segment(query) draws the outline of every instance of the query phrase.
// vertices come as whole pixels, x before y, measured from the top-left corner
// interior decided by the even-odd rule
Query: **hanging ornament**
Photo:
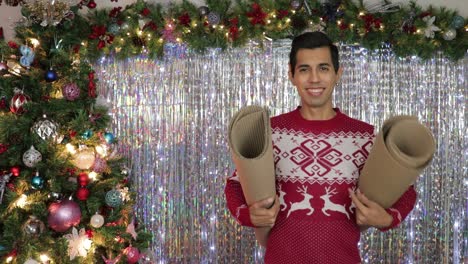
[[[83,172],[78,175],[78,179],[77,180],[80,187],[82,187],[86,186],[89,182],[89,175],[87,173]]]
[[[105,201],[107,205],[114,208],[119,206],[122,204],[122,200],[121,193],[117,190],[114,189],[107,192],[105,197]]]
[[[457,33],[455,29],[450,28],[450,29],[445,30],[443,34],[443,38],[448,41],[455,39],[457,35]]]
[[[115,137],[112,133],[108,132],[105,132],[104,134],[104,138],[106,142],[106,143],[111,144],[115,142]]]
[[[44,232],[45,228],[45,227],[44,223],[35,216],[31,215],[27,221],[23,224],[22,229],[23,234],[27,236],[28,237],[37,237]]]
[[[86,257],[88,253],[88,251],[91,247],[93,241],[89,239],[84,228],[81,228],[79,232],[78,231],[75,227],[72,228],[72,232],[73,233],[64,235],[64,236],[68,241],[68,255],[70,256],[70,260],[73,260],[76,256]]]
[[[220,23],[220,18],[219,14],[218,14],[215,12],[210,12],[207,17],[207,19],[210,25],[216,25]]]
[[[21,45],[20,48],[20,52],[22,55],[19,61],[22,66],[26,68],[30,68],[31,65],[34,60],[35,54],[31,47],[25,45]]]
[[[198,11],[201,17],[203,17],[209,14],[210,11],[208,7],[206,6],[200,6],[198,9]]]
[[[90,191],[85,187],[79,187],[76,193],[76,196],[78,200],[82,201],[86,201],[88,198],[90,194]]]
[[[18,177],[20,174],[20,167],[18,166],[14,166],[10,168],[10,172],[11,172],[13,176]]]
[[[11,112],[19,115],[25,112],[24,105],[25,104],[31,101],[30,97],[24,94],[23,93],[22,91],[17,88],[15,88],[15,94],[12,98],[10,104],[10,110]]]
[[[34,146],[31,146],[31,148],[23,154],[23,163],[28,167],[32,168],[36,166],[38,162],[39,162],[42,160],[42,156],[40,152],[35,149]]]
[[[108,32],[114,35],[116,35],[120,32],[121,28],[118,24],[114,23],[113,23],[109,25],[107,31],[108,29]]]
[[[60,143],[63,139],[63,134],[62,136],[58,135],[57,130],[58,132],[58,124],[55,122],[51,120],[46,119],[46,118],[45,114],[42,119],[38,121],[33,125],[32,130],[37,134],[44,140],[48,140],[51,139],[55,142]]]
[[[0,204],[2,204],[3,197],[6,186],[6,185],[9,181],[12,175],[11,173],[8,174],[0,175]]]
[[[291,9],[297,11],[301,9],[303,4],[303,0],[291,0],[290,3],[290,5]]]
[[[73,101],[79,98],[80,94],[80,89],[76,83],[67,83],[69,84],[65,84],[62,88],[62,93],[65,98],[69,101]]]
[[[83,132],[82,137],[82,138],[86,140],[92,137],[93,133],[94,132],[90,129],[87,129],[87,130]]]
[[[51,68],[52,69],[50,69],[45,73],[44,77],[47,83],[48,82],[53,82],[58,79],[58,75],[56,71]]]
[[[99,228],[104,225],[104,223],[105,221],[103,216],[97,213],[91,217],[90,221],[90,225],[95,228]]]
[[[104,159],[98,156],[99,157],[95,157],[95,160],[92,168],[94,172],[98,173],[102,173],[108,170],[107,161]]]
[[[124,249],[124,254],[126,255],[127,259],[127,263],[128,263],[132,264],[137,263],[140,258],[140,254],[138,249],[134,247],[130,246]]]
[[[63,198],[63,194],[55,192],[52,192],[48,194],[48,197],[49,201],[57,202],[58,201],[62,199]]]
[[[42,189],[44,186],[44,182],[45,182],[44,178],[39,175],[39,172],[36,172],[35,176],[31,179],[31,187],[34,189]]]
[[[157,258],[155,254],[152,250],[148,248],[140,253],[140,258],[139,263],[144,264],[152,264],[157,263]]]
[[[457,16],[454,16],[450,25],[451,28],[458,29],[464,26],[465,22],[463,17],[459,15],[455,15]]]
[[[81,219],[81,213],[79,205],[75,202],[71,200],[63,200],[63,201],[52,203],[48,208],[49,215],[48,216],[48,226],[52,229],[58,232],[63,232],[67,230],[71,227],[79,224]]]
[[[75,154],[75,158],[71,161],[73,165],[82,170],[87,170],[91,168],[94,163],[95,159],[95,154],[93,150],[94,149],[88,148],[87,147]]]

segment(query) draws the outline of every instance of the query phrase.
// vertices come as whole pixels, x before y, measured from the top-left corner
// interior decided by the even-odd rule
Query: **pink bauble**
[[[69,84],[65,84],[62,88],[62,93],[65,98],[70,101],[74,101],[75,99],[79,98],[80,94],[80,89],[76,83],[67,83]]]
[[[137,263],[140,258],[140,254],[138,249],[134,247],[130,246],[126,248],[125,247],[124,252],[127,258],[127,262],[131,264],[136,263]]]
[[[94,161],[93,168],[92,168],[94,172],[98,173],[102,173],[106,171],[108,167],[107,166],[107,162],[106,160],[101,158],[97,156],[96,156]]]
[[[81,213],[79,205],[75,202],[70,200],[63,200],[63,201],[50,204],[48,211],[49,212],[48,219],[48,224],[50,228],[58,232],[64,232],[70,228],[70,227],[75,226],[79,224],[81,219]]]

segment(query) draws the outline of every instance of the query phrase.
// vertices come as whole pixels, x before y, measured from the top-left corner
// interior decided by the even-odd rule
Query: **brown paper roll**
[[[229,145],[231,150],[232,158],[235,164],[242,188],[248,205],[250,205],[256,201],[275,196],[275,176],[271,134],[270,119],[267,109],[259,106],[246,106],[239,110],[231,120],[229,127],[228,135]]]
[[[378,203],[385,208],[388,208],[394,204],[408,188],[410,185],[414,184],[421,172],[431,162],[435,149],[435,142],[431,132],[426,127],[419,123],[415,116],[396,116],[385,121],[383,126],[376,138],[372,149],[360,175],[358,183],[359,189],[370,199]]]

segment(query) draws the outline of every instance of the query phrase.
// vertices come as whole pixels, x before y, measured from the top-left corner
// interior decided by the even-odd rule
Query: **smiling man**
[[[333,91],[342,74],[342,69],[339,64],[338,49],[326,35],[320,32],[310,32],[297,36],[292,43],[289,66],[289,78],[301,97],[301,104],[296,110],[271,118],[277,192],[276,196],[247,205],[236,173],[227,179],[225,191],[228,207],[232,214],[241,225],[253,227],[259,244],[266,247],[265,264],[280,263],[361,263],[358,246],[360,231],[372,227],[385,231],[396,226],[407,216],[414,206],[416,199],[416,193],[412,185],[392,207],[385,209],[369,199],[357,189],[358,178],[372,146],[374,138],[374,128],[369,124],[349,117],[333,106],[332,97]]]

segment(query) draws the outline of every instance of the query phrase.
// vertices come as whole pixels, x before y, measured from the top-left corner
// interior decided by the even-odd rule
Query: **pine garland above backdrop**
[[[429,58],[439,51],[452,60],[457,60],[464,57],[468,48],[468,44],[466,19],[455,11],[430,6],[424,10],[414,2],[407,4],[394,4],[388,1],[366,6],[363,1],[337,0],[322,1],[308,0],[240,0],[233,2],[229,0],[205,0],[206,5],[198,6],[186,0],[165,7],[140,0],[125,7],[118,7],[108,10],[96,8],[96,3],[92,0],[85,0],[71,8],[71,12],[56,19],[55,25],[37,17],[41,7],[33,4],[25,5],[21,11],[29,22],[16,27],[17,35],[24,39],[35,36],[30,32],[62,30],[62,45],[75,46],[75,51],[92,60],[104,54],[114,54],[119,58],[125,58],[146,52],[152,58],[162,56],[165,43],[174,43],[184,45],[197,52],[202,52],[209,48],[219,48],[240,47],[246,44],[249,40],[278,39],[290,38],[307,30],[323,30],[333,39],[344,44],[358,44],[366,48],[375,49],[388,44],[399,57],[416,56],[425,59]],[[84,18],[76,10],[85,7],[89,8],[89,12]]]

